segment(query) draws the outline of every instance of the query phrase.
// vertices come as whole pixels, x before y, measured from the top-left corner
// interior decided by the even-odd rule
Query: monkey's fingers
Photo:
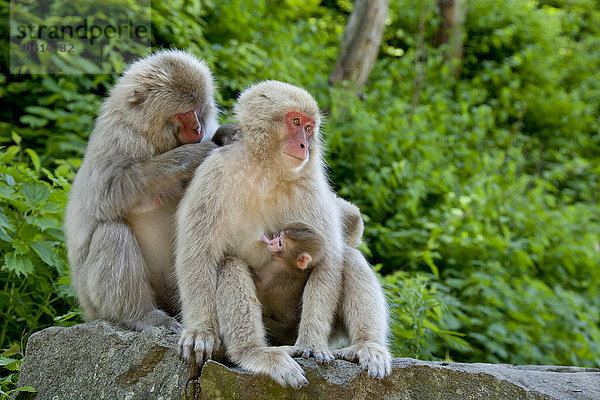
[[[241,138],[241,129],[239,124],[233,123],[229,123],[223,125],[219,127],[213,136],[212,139],[213,142],[220,146],[226,145],[235,142]]]
[[[328,350],[319,350],[308,348],[301,348],[300,346],[299,351],[301,351],[301,356],[304,358],[314,357],[319,364],[329,363],[334,360],[333,354]]]
[[[352,362],[357,362],[358,360],[358,356],[356,352],[354,347],[350,346],[342,349],[336,350],[333,352],[333,356],[337,359],[341,359]]]
[[[391,374],[391,357],[387,351],[380,351],[380,349],[369,348],[368,353],[359,357],[360,361],[359,362],[362,368],[368,371],[368,375],[375,378],[382,379],[386,376]]]
[[[201,365],[207,360],[213,357],[217,350],[220,345],[220,341],[218,337],[211,334],[206,334],[197,334],[194,345],[194,351],[197,365]]]
[[[244,353],[237,363],[244,369],[254,373],[266,375],[270,377],[283,387],[287,387],[300,388],[308,384],[304,371],[300,366],[288,353],[295,346],[280,346],[278,347],[268,347],[252,349]]]
[[[334,351],[334,357],[342,359],[352,362],[358,362],[362,369],[367,371],[369,376],[381,379],[391,374],[391,356],[385,347],[375,343],[361,343],[338,350]]]
[[[212,357],[216,352],[220,345],[219,337],[211,330],[204,331],[192,330],[184,330],[178,344],[180,358],[187,363],[189,363],[195,359],[196,364],[200,366],[208,359]]]
[[[178,342],[178,353],[181,360],[189,364],[191,357],[191,353],[193,348],[194,338],[193,336],[185,336],[185,330]]]
[[[334,359],[334,358],[333,354],[329,351],[328,351],[317,350],[312,352],[314,358],[316,359],[317,363],[324,364],[331,363]]]
[[[292,387],[298,389],[306,385],[309,383],[305,376],[303,369],[296,363],[288,369],[281,369],[274,371],[271,375],[272,379],[273,379],[283,387]]]

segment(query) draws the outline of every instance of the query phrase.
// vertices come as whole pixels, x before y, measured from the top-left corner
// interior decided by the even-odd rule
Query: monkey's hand
[[[361,368],[368,371],[369,376],[381,379],[391,374],[391,356],[385,347],[377,343],[369,342],[365,343],[359,343],[333,352],[334,358],[342,359],[353,362],[358,362]]]
[[[269,376],[282,386],[287,387],[300,388],[308,384],[304,371],[297,362],[292,359],[288,353],[288,348],[293,346],[280,346],[278,347],[266,347],[251,349],[244,352],[238,362],[242,368],[254,373],[263,374]]]
[[[197,366],[202,366],[206,360],[212,358],[219,348],[221,343],[218,335],[216,331],[212,329],[203,330],[191,329],[184,329],[178,344],[180,358],[187,363],[191,363],[194,358]]]
[[[300,345],[297,343],[293,346],[282,346],[282,348],[286,350],[290,356],[295,357],[301,357],[305,358],[314,357],[317,362],[321,364],[329,363],[333,361],[334,357],[333,355],[326,346],[322,347],[323,346],[316,347]]]
[[[212,141],[218,145],[222,146],[233,143],[241,139],[241,130],[239,124],[233,123],[229,123],[223,125],[219,127],[213,136]]]

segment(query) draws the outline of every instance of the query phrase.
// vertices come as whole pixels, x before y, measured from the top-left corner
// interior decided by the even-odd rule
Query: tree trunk
[[[385,21],[390,0],[356,0],[344,33],[340,56],[329,78],[330,85],[342,80],[350,80],[357,90],[365,84],[376,59],[385,25]]]
[[[425,34],[425,22],[428,12],[426,0],[421,0],[418,29],[418,34],[417,45],[415,51],[415,74],[411,104],[408,115],[408,121],[411,126],[412,124],[413,116],[420,101],[422,89],[426,75],[426,59],[424,42]]]
[[[436,35],[436,46],[440,46],[444,44],[448,44],[448,51],[445,58],[451,63],[453,75],[459,77],[462,65],[464,37],[464,29],[466,13],[466,0],[437,0],[437,4],[442,18],[439,28]]]

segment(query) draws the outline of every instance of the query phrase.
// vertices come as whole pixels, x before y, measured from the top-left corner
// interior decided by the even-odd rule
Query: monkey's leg
[[[85,311],[86,303],[90,303],[94,306],[90,313],[96,317],[118,323],[128,328],[139,331],[152,327],[164,327],[174,332],[179,331],[181,327],[177,321],[162,311],[157,309],[154,304],[154,294],[148,281],[147,273],[139,246],[130,228],[125,222],[113,221],[108,221],[99,224],[93,234],[90,243],[88,255],[79,273],[78,279],[88,292],[85,297],[89,300],[82,304]]]
[[[302,369],[285,350],[275,347],[268,347],[265,336],[265,331],[262,321],[262,312],[248,265],[237,259],[229,257],[222,262],[218,277],[216,304],[220,333],[228,356],[232,361],[248,371],[269,376],[283,386],[301,387],[308,384]]]
[[[374,273],[360,252],[346,245],[344,256],[344,279],[343,296],[341,308],[341,313],[350,341],[350,346],[333,352],[335,357],[351,361],[358,361],[361,367],[368,371],[370,377],[383,378],[391,373],[391,357],[386,345],[387,321],[387,313],[385,301],[382,289]]]

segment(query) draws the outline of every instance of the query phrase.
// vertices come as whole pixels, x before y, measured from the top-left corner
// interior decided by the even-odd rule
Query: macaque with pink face
[[[102,318],[134,330],[143,330],[150,327],[163,327],[176,332],[182,327],[174,316],[177,312],[176,284],[174,280],[174,217],[176,206],[183,195],[185,182],[190,181],[198,165],[218,146],[210,141],[218,126],[212,75],[206,63],[183,51],[170,50],[159,52],[133,63],[116,83],[105,101],[95,122],[83,161],[73,184],[65,214],[64,226],[73,286],[87,320]],[[227,132],[223,132],[221,140],[227,140]]]
[[[284,386],[301,387],[308,383],[302,369],[291,356],[314,357],[318,363],[332,362],[334,356],[359,363],[371,376],[382,378],[391,372],[391,357],[386,345],[387,317],[384,295],[376,276],[360,252],[350,246],[360,241],[362,222],[357,208],[335,196],[329,184],[323,159],[320,128],[321,116],[315,99],[304,89],[278,81],[264,81],[250,87],[241,94],[235,107],[235,116],[239,123],[239,140],[213,151],[198,168],[177,210],[176,270],[184,328],[179,343],[179,351],[183,360],[200,365],[213,356],[222,341],[229,359],[247,371],[269,376]],[[300,318],[294,328],[296,339],[279,338],[290,346],[269,346],[254,274],[267,293],[283,295],[287,300],[302,297]],[[286,231],[273,243],[259,240],[263,233],[277,231],[299,221],[322,237],[316,241],[320,247],[295,247],[298,253],[286,251]],[[349,346],[332,352],[329,345],[334,326],[340,320]],[[289,297],[274,285],[290,290],[284,280],[289,280],[299,294]],[[283,263],[278,268],[286,273],[264,273],[274,262]],[[291,307],[291,320],[297,321],[297,307]],[[275,304],[282,299],[266,300],[265,304]],[[230,125],[224,132],[237,130]]]

